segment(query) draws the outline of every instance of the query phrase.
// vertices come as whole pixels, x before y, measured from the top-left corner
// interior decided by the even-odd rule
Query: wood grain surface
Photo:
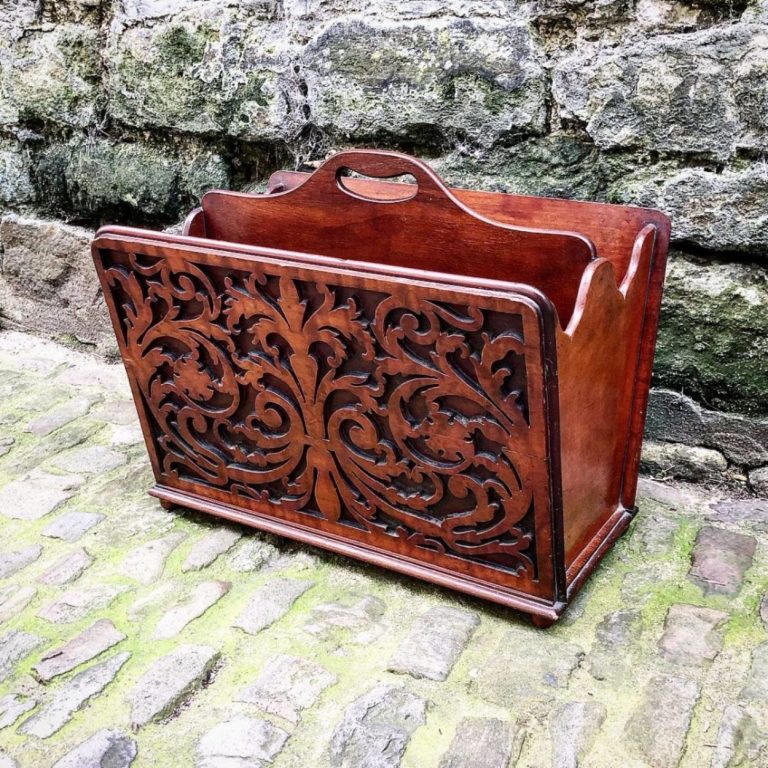
[[[112,226],[99,231],[93,245],[94,258],[138,408],[156,479],[154,493],[167,505],[179,503],[330,549],[534,614],[541,626],[553,622],[631,519],[669,232],[669,221],[657,211],[448,189],[425,164],[397,153],[357,151],[337,154],[312,175],[284,172],[273,176],[266,196],[212,191],[190,215],[180,236]],[[416,182],[408,185],[382,180],[405,174]]]

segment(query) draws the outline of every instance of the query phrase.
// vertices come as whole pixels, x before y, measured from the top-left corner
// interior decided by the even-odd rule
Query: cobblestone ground
[[[564,620],[549,631],[538,631],[517,615],[365,566],[179,510],[169,514],[144,493],[152,478],[122,370],[18,333],[0,334],[0,755],[0,766],[76,768],[133,766],[413,768],[598,767],[602,768],[768,766],[768,541],[768,503],[644,481],[636,523],[600,567]]]

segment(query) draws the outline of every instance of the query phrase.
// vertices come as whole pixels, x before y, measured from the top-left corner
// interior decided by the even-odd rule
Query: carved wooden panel
[[[553,343],[535,302],[526,296],[401,280],[365,274],[151,244],[130,249],[107,239],[97,243],[97,262],[149,443],[158,483],[275,516],[502,585],[553,598],[553,547],[547,383],[542,362],[546,345]]]

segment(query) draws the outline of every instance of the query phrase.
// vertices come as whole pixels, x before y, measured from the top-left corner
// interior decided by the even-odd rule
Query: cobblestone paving
[[[0,767],[193,766],[200,768],[397,768],[574,768],[681,768],[768,766],[768,502],[643,481],[639,516],[558,626],[542,632],[512,613],[333,556],[179,510],[169,514],[144,493],[152,477],[122,369],[20,334],[2,333],[0,341]]]

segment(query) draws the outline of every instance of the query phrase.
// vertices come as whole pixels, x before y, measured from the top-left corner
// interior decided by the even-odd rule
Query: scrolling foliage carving
[[[444,301],[440,291],[394,281],[339,274],[322,284],[297,268],[256,262],[247,269],[224,268],[177,255],[158,257],[113,251],[102,252],[105,276],[121,323],[125,352],[145,405],[161,473],[167,478],[210,486],[325,526],[351,526],[376,538],[391,535],[411,545],[536,578],[532,492],[533,430],[529,425],[522,316],[492,308],[492,302],[465,294],[462,303]]]

